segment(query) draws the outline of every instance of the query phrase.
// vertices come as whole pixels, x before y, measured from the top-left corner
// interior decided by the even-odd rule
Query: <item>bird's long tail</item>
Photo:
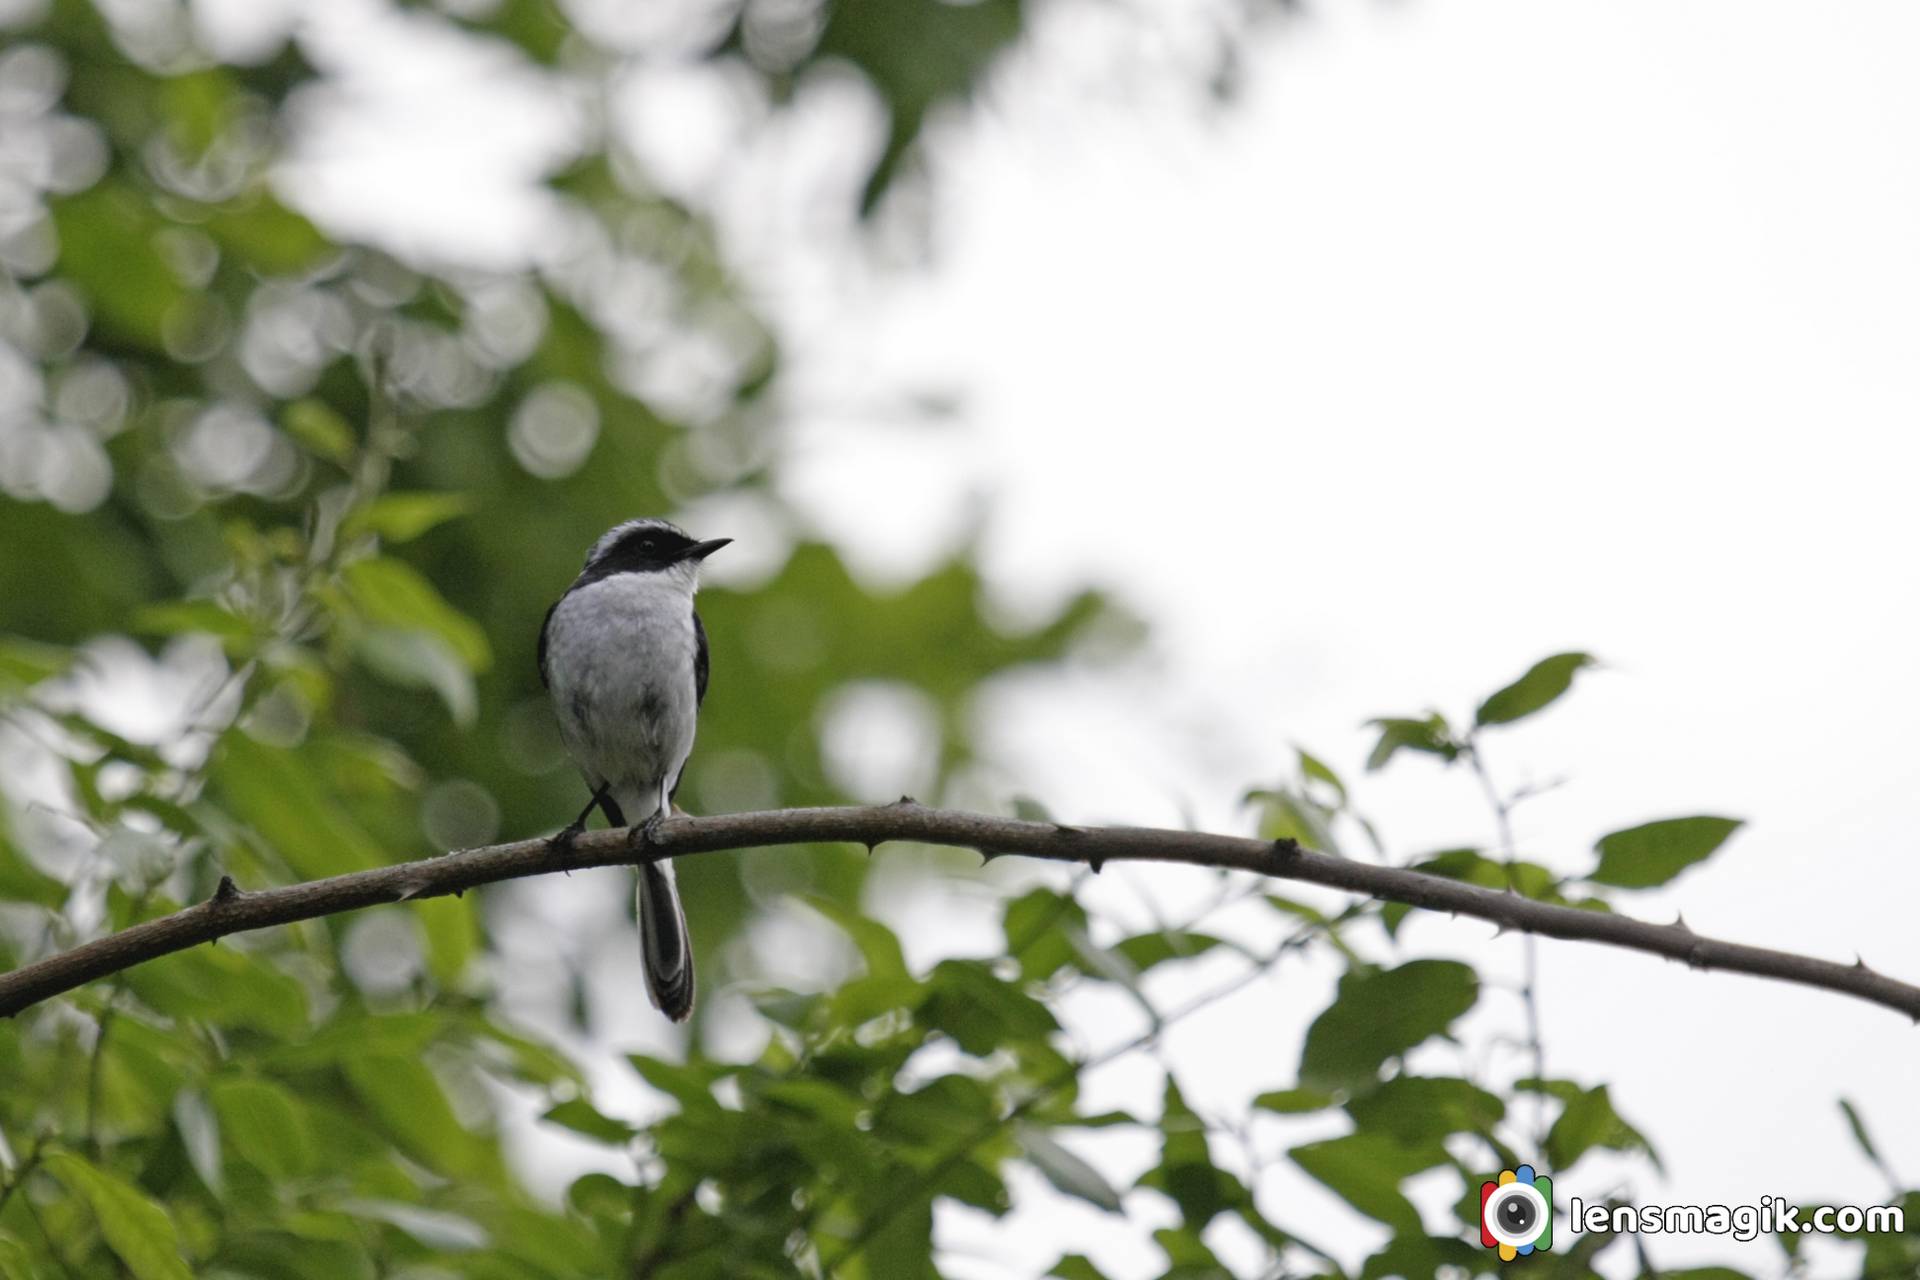
[[[694,1002],[694,968],[687,927],[670,862],[647,863],[640,866],[636,894],[636,912],[640,930],[642,956],[649,1000],[675,1023],[689,1018]]]
[[[694,1001],[694,970],[688,930],[670,861],[640,865],[636,888],[636,916],[640,932],[643,967],[649,1001],[673,1021],[684,1021],[690,1016]],[[603,784],[596,793],[598,803],[612,827],[627,826],[626,814],[644,812],[642,798],[630,792],[617,801]],[[665,813],[670,805],[669,793],[663,790],[657,802]]]

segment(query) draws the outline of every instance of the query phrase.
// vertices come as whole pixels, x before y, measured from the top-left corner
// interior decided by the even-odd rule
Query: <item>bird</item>
[[[709,681],[709,640],[693,603],[702,562],[733,539],[697,540],[662,518],[638,518],[618,524],[594,543],[578,576],[548,611],[542,624],[537,656],[541,679],[551,698],[563,743],[592,793],[584,809],[550,844],[559,851],[570,847],[597,806],[613,827],[630,825],[646,843],[669,812],[691,749]],[[690,1017],[694,1000],[693,956],[671,861],[655,860],[640,864],[635,903],[649,1001],[675,1023]]]

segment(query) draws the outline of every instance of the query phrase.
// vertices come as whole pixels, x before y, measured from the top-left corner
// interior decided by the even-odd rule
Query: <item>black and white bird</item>
[[[551,697],[564,743],[593,793],[581,815],[554,839],[563,847],[578,835],[596,805],[614,827],[639,823],[643,832],[667,815],[695,737],[697,715],[708,687],[708,642],[693,601],[701,562],[732,539],[698,541],[663,519],[636,519],[617,525],[595,543],[580,574],[546,615],[537,649],[541,678]],[[675,1022],[690,1016],[694,998],[693,959],[671,862],[658,860],[640,867],[636,902],[649,1001]]]

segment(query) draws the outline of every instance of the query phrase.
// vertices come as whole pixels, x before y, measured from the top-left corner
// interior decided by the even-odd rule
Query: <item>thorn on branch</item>
[[[889,807],[908,807],[916,805],[918,803],[912,796],[904,794]]]
[[[1693,932],[1687,924],[1682,913],[1677,913],[1675,922],[1672,927],[1680,932],[1690,934]]]
[[[1298,856],[1301,852],[1301,847],[1297,839],[1293,837],[1283,837],[1273,841],[1272,846],[1274,854],[1281,859],[1290,859]]]
[[[238,901],[243,895],[230,875],[223,874],[217,884],[214,892],[206,903],[207,909],[217,912]],[[208,946],[218,945],[218,937],[208,938]]]
[[[1857,970],[1864,971],[1870,971],[1869,967],[1858,953],[1856,953],[1856,959],[1852,967]]]
[[[1104,855],[1092,854],[1087,857],[1086,862],[1093,874],[1100,874],[1107,860]]]

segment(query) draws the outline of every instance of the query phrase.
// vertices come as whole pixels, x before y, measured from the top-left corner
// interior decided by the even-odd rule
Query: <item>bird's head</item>
[[[733,541],[728,538],[697,541],[668,521],[650,518],[625,521],[601,537],[588,553],[582,577],[589,580],[627,573],[663,574],[684,582],[690,588],[695,584],[699,564],[709,555]]]

